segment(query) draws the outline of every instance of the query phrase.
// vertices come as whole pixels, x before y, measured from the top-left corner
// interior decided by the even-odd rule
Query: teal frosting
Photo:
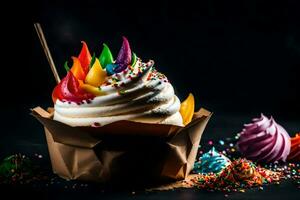
[[[219,172],[231,163],[231,161],[225,156],[216,151],[214,147],[212,147],[212,149],[208,152],[202,155],[202,157],[200,157],[199,161],[195,163],[194,168],[195,172],[198,173],[205,173],[203,174],[212,173],[217,173]]]

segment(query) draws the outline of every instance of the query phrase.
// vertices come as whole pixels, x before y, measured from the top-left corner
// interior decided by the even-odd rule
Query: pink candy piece
[[[243,129],[240,135],[239,141],[237,142],[237,146],[240,152],[247,158],[254,161],[268,163],[278,161],[285,161],[290,151],[291,142],[290,144],[290,137],[284,128],[275,122],[275,120],[271,117],[270,119],[265,116],[261,113],[261,117],[252,120],[253,122],[249,124],[245,124]]]

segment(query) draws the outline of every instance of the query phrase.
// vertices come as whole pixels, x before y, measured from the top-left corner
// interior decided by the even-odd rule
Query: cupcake
[[[183,120],[180,112],[180,100],[174,93],[173,87],[165,75],[157,71],[154,66],[154,61],[143,62],[131,50],[128,40],[123,36],[123,43],[115,61],[107,45],[105,45],[99,58],[95,57],[91,58],[86,44],[84,43],[82,51],[78,58],[73,57],[73,65],[65,77],[55,88],[52,95],[55,105],[54,120],[73,126],[102,126],[116,121],[127,120],[138,122],[183,126]],[[193,112],[189,114],[192,116]]]
[[[220,153],[215,150],[215,147],[212,147],[212,149],[206,153],[201,156],[198,162],[196,162],[194,166],[194,170],[198,173],[202,173],[206,174],[211,173],[218,173],[220,172],[230,164],[231,162],[227,157]]]
[[[65,62],[66,76],[57,84],[52,93],[52,99],[55,107],[46,111],[39,107],[33,109],[32,113],[44,126],[53,172],[66,179],[74,179],[91,181],[120,183],[120,179],[125,179],[139,185],[144,182],[154,182],[162,180],[166,181],[184,179],[193,168],[200,140],[205,127],[212,113],[204,109],[194,112],[195,104],[194,96],[190,94],[182,103],[175,94],[173,87],[165,75],[155,69],[153,61],[144,62],[132,52],[128,40],[123,36],[123,42],[120,50],[115,60],[107,44],[103,44],[103,50],[98,57],[91,55],[86,43],[84,42],[79,56],[72,57],[73,63],[71,67]]]
[[[240,152],[247,158],[254,161],[268,163],[278,161],[285,161],[290,151],[291,142],[290,144],[290,138],[288,134],[284,128],[275,122],[275,120],[271,117],[270,119],[265,116],[261,113],[261,117],[252,120],[252,123],[244,125],[244,128],[241,133],[238,141],[237,146]]]
[[[291,139],[291,147],[290,154],[288,156],[288,160],[291,161],[296,162],[300,162],[300,133],[297,134],[293,137]]]

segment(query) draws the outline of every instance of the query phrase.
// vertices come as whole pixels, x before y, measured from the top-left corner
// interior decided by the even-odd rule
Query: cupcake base
[[[195,113],[194,117],[191,123],[184,127],[170,125],[141,123],[128,121],[121,121],[106,125],[102,127],[72,127],[52,119],[52,111],[48,112],[39,107],[33,108],[31,114],[43,124],[49,151],[53,172],[63,178],[68,179],[75,179],[89,181],[118,183],[122,184],[125,180],[134,184],[179,180],[186,178],[192,169],[194,164],[202,134],[212,114],[208,110],[202,109]]]

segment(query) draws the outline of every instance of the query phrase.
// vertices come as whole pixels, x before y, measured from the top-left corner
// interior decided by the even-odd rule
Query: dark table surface
[[[177,189],[169,191],[162,191],[148,192],[144,190],[107,188],[100,186],[73,181],[66,181],[56,176],[51,173],[51,167],[42,125],[30,115],[29,107],[18,107],[3,110],[2,115],[6,119],[0,119],[4,122],[0,140],[0,158],[2,159],[7,156],[16,153],[21,153],[29,156],[42,155],[39,162],[47,172],[51,179],[47,184],[44,183],[17,187],[9,186],[2,186],[0,189],[11,195],[28,195],[42,199],[81,199],[85,198],[102,199],[220,199],[224,198],[233,199],[299,199],[300,191],[299,186],[290,180],[284,180],[278,185],[266,185],[262,191],[255,188],[250,190],[246,190],[245,193],[235,192],[237,193],[231,193],[227,196],[220,192],[212,192],[196,189]],[[215,112],[203,135],[201,142],[203,148],[209,148],[208,141],[211,140],[216,143],[221,139],[231,138],[241,130],[243,123],[250,122],[251,118],[255,116],[237,114],[221,113]],[[299,131],[299,121],[295,120],[288,120],[280,119],[279,123],[286,128],[288,132],[292,135]],[[123,183],[126,184],[126,179]]]

